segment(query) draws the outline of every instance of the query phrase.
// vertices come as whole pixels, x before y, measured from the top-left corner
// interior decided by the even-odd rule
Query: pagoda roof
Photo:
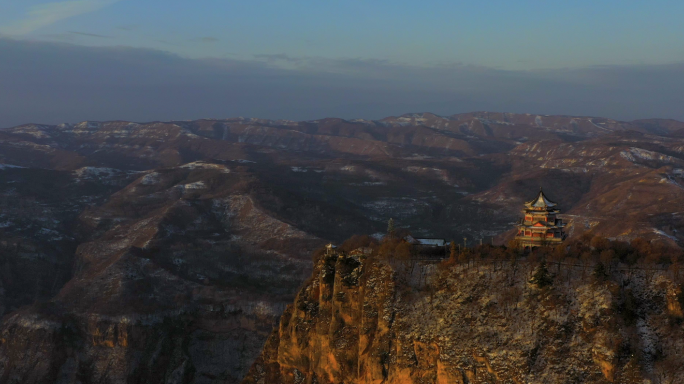
[[[525,203],[525,206],[531,208],[545,208],[554,207],[558,204],[548,199],[540,188],[540,190],[538,196],[534,199]]]
[[[550,228],[560,228],[565,227],[565,224],[561,223],[563,222],[559,220],[555,222],[549,222],[547,223],[539,221],[530,224],[526,224],[523,222],[516,224],[518,227],[533,228],[543,228],[541,227]]]
[[[531,229],[545,229],[543,228],[550,229],[561,228],[564,226],[552,225],[545,225],[542,223],[535,223],[537,224],[530,225],[522,224],[518,224],[517,227]]]

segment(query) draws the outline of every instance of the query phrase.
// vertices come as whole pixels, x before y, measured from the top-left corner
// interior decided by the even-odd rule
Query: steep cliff
[[[538,263],[524,260],[489,262],[476,266],[465,264],[417,265],[412,268],[400,263],[394,267],[375,258],[332,254],[317,262],[313,275],[287,309],[243,383],[523,383],[601,383],[684,382],[683,336],[680,291],[671,272],[651,270],[612,270],[609,276],[596,277],[585,269],[559,265],[551,268],[549,286],[530,283]]]
[[[272,319],[280,308],[254,308],[249,313],[228,306],[206,306],[144,316],[113,316],[79,315],[59,313],[53,308],[39,308],[33,313],[20,312],[5,320],[0,336],[0,382],[5,383],[207,383],[232,383],[240,380],[239,375],[247,369],[258,352],[256,345],[266,337],[273,324]]]

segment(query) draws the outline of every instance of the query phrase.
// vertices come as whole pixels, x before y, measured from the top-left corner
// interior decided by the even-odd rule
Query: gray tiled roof
[[[556,206],[557,204],[548,199],[544,194],[542,190],[540,190],[539,194],[535,199],[525,203],[526,206],[531,207],[539,208],[552,207]]]

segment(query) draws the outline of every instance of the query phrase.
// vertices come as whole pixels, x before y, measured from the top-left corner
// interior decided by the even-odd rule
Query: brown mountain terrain
[[[684,240],[679,206],[684,202],[684,123],[668,120],[622,122],[601,118],[479,112],[443,117],[427,113],[406,115],[374,121],[330,119],[303,122],[239,119],[141,123],[119,122],[88,122],[51,126],[31,124],[0,130],[0,309],[4,315],[0,343],[0,382],[182,382],[237,383],[254,360],[274,323],[312,268],[309,254],[328,241],[338,242],[356,233],[383,233],[390,217],[417,236],[502,241],[518,217],[521,204],[541,187],[562,207],[571,237],[589,231],[625,241],[638,236],[675,245]]]

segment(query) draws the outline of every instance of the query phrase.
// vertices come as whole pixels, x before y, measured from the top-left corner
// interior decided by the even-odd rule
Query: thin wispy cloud
[[[215,37],[207,36],[203,37],[199,37],[192,40],[192,41],[206,43],[214,43],[219,41],[219,39]]]
[[[281,62],[293,63],[297,64],[308,60],[308,58],[304,58],[292,57],[284,53],[279,54],[255,54],[251,55],[258,60],[263,60],[270,63]]]
[[[115,28],[121,30],[126,31],[132,31],[138,28],[138,26],[136,25],[120,25],[122,26],[118,26]]]
[[[121,0],[72,0],[68,1],[53,2],[30,7],[26,13],[26,17],[9,24],[0,27],[0,34],[13,35],[23,35],[27,34],[65,19],[93,12],[120,1]]]
[[[68,33],[76,35],[91,37],[102,38],[112,38],[112,36],[101,35],[97,34],[83,32],[73,31],[67,31]]]
[[[174,42],[172,42],[165,40],[158,39],[154,41],[167,45],[179,47],[180,47],[184,45]]]

